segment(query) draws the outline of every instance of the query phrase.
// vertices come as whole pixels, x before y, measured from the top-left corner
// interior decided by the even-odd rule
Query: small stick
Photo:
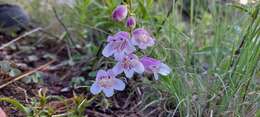
[[[166,18],[164,18],[164,19],[161,23],[161,24],[158,28],[156,32],[159,33],[164,25],[165,25],[166,22],[172,13],[173,11],[175,0],[172,0],[170,8],[167,13]]]
[[[22,75],[17,77],[10,81],[2,85],[0,85],[0,89],[1,89],[10,84],[23,78],[36,72],[42,69],[46,68],[46,67],[56,61],[54,60],[53,60],[49,62],[34,69]]]
[[[72,36],[69,30],[66,25],[65,25],[60,17],[59,17],[57,12],[55,8],[53,6],[52,9],[56,18],[66,32],[68,36],[68,38],[70,42],[73,46],[75,46],[75,48],[74,48],[78,53],[83,54],[85,54],[83,52],[76,47],[77,44],[72,37]]]
[[[63,28],[66,32],[68,36],[69,40],[71,43],[72,45],[73,43],[75,47],[76,45],[76,44],[73,39],[69,31],[69,30],[65,24],[63,23],[61,18],[59,17],[57,12],[55,8],[53,6],[52,9],[54,13],[55,17],[62,26]]]
[[[28,32],[27,32],[20,36],[5,44],[0,47],[0,51],[1,50],[5,48],[19,40],[29,35],[42,29],[42,28],[39,27],[39,28],[34,29]]]

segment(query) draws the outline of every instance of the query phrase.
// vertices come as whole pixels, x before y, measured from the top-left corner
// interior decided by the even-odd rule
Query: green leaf
[[[260,109],[258,109],[256,113],[256,117],[260,117]]]
[[[97,71],[91,71],[93,72],[89,72],[88,76],[92,77],[96,77]]]
[[[11,69],[9,73],[10,76],[13,77],[20,75],[22,72],[18,69]]]
[[[74,88],[78,86],[85,85],[86,80],[85,79],[84,77],[73,77],[69,84],[70,84],[71,87],[75,87]]]
[[[140,0],[138,0],[138,1],[140,8],[140,12],[142,13],[142,17],[145,19],[146,19],[150,16],[148,16],[148,12],[145,5],[144,6],[144,2]]]
[[[0,61],[0,70],[4,70],[2,71],[7,72],[11,69],[10,63],[7,61]]]
[[[19,110],[27,114],[28,116],[31,112],[31,110],[27,107],[26,107],[18,101],[14,99],[6,98],[0,98],[0,101],[7,102],[11,104],[17,108]]]
[[[153,1],[155,0],[147,0],[147,4],[148,8],[152,8],[153,6]]]
[[[83,112],[87,106],[89,106],[91,102],[96,98],[94,97],[92,97],[92,98],[88,100],[86,99],[85,99],[77,106],[77,110],[80,110],[78,111]]]
[[[22,79],[22,81],[28,84],[31,83],[38,83],[42,84],[44,82],[43,79],[43,74],[41,72],[37,72],[33,74],[29,76],[28,76],[24,79]]]

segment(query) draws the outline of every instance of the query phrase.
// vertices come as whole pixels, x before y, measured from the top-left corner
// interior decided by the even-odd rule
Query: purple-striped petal
[[[105,47],[102,52],[102,54],[106,57],[110,57],[108,56],[114,55],[115,59],[119,59],[123,57],[128,54],[132,53],[137,50],[135,48],[130,42],[130,34],[127,32],[121,31],[117,33],[113,36],[109,36],[107,39],[108,44]]]
[[[112,42],[116,41],[116,40],[114,36],[108,36],[107,38],[107,42]]]
[[[140,60],[143,65],[144,65],[145,69],[146,72],[152,74],[150,73],[157,72],[158,72],[158,68],[160,67],[161,62],[160,61],[150,57],[145,56],[140,59]]]
[[[110,70],[107,70],[107,75],[111,77],[115,78],[117,74],[115,74],[115,73],[112,69],[108,69]]]
[[[97,72],[96,79],[97,79],[104,76],[107,76],[107,72],[104,70],[100,70]]]
[[[140,49],[146,49],[146,48],[154,45],[155,43],[154,39],[155,41],[155,39],[152,38],[148,32],[147,30],[146,32],[146,30],[142,28],[137,28],[139,29],[135,29],[132,33],[132,38],[131,40],[133,41],[131,41],[133,45],[137,45]]]

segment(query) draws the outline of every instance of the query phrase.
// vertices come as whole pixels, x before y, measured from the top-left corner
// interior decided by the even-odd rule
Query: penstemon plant
[[[120,31],[113,35],[108,36],[107,40],[107,44],[102,51],[102,55],[106,57],[114,57],[114,60],[117,62],[114,67],[108,70],[98,70],[96,77],[96,81],[92,85],[90,89],[91,93],[95,95],[103,91],[106,97],[110,97],[114,94],[114,90],[121,91],[125,89],[125,83],[121,80],[115,77],[118,75],[124,73],[127,78],[131,79],[135,73],[141,74],[145,73],[154,75],[155,80],[159,80],[159,74],[166,76],[166,75],[170,74],[171,70],[168,66],[160,61],[150,57],[144,55],[141,59],[134,53],[137,51],[136,47],[142,50],[147,49],[152,46],[156,43],[156,39],[152,37],[146,29],[142,28],[135,28],[136,24],[136,18],[128,14],[129,10],[127,5],[119,5],[112,11],[112,19],[116,22],[122,22],[126,19],[125,23],[127,28],[131,30],[128,32],[124,31]]]

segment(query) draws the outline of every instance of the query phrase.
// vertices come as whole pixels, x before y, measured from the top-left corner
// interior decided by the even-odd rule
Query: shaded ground
[[[32,106],[32,103],[35,99],[39,101],[39,90],[43,93],[46,92],[47,96],[58,96],[64,99],[62,100],[52,100],[48,101],[44,108],[49,108],[54,109],[53,114],[60,114],[65,113],[76,108],[77,103],[74,99],[79,98],[94,99],[86,109],[84,113],[90,116],[130,116],[134,117],[153,116],[162,116],[170,112],[174,112],[174,110],[167,110],[166,99],[162,98],[168,94],[162,94],[157,92],[148,85],[142,83],[144,79],[137,75],[135,81],[128,81],[129,84],[126,90],[117,94],[110,99],[105,99],[104,97],[92,98],[94,95],[89,94],[88,87],[91,83],[90,79],[95,79],[89,74],[93,69],[97,69],[98,65],[94,64],[100,58],[85,56],[81,56],[78,60],[71,64],[69,60],[68,49],[64,43],[46,39],[36,41],[34,40],[43,37],[49,38],[38,31],[36,33],[26,37],[0,51],[0,60],[10,64],[11,69],[18,69],[21,73],[12,77],[10,72],[4,72],[2,69],[0,83],[1,85],[13,80],[19,76],[28,72],[54,59],[56,61],[49,66],[32,75],[39,74],[41,75],[36,78],[39,80],[31,80],[30,82],[26,81],[31,78],[27,76],[22,79],[8,85],[1,89],[0,90],[0,97],[8,97],[19,101],[24,104]],[[10,116],[26,116],[19,111],[13,108],[13,106],[7,103],[1,102],[0,104],[4,111]],[[73,85],[72,84],[73,79],[76,76],[82,76],[86,81]],[[152,97],[157,96],[160,100],[153,100],[148,97]],[[1,41],[1,44],[7,43],[9,40],[7,41]],[[33,107],[40,108],[40,106],[34,105]]]

